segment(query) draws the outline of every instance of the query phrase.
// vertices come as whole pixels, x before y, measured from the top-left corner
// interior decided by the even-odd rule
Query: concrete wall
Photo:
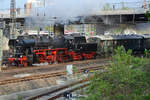
[[[97,25],[97,29],[96,27],[97,31],[97,34],[104,34],[102,33],[106,34],[104,33],[108,34],[106,33],[117,34],[150,34],[150,23],[138,23],[136,24],[120,24],[116,25],[118,24],[114,25]]]
[[[64,30],[64,34],[78,33],[85,33],[87,37],[88,36],[96,35],[96,24],[75,24],[73,25],[65,25]]]
[[[103,24],[82,24],[70,25],[66,25],[64,29],[64,32],[65,34],[70,33],[86,33],[87,35],[87,36],[103,34],[146,34],[150,33],[150,23],[139,23],[135,24],[113,24],[109,25]]]

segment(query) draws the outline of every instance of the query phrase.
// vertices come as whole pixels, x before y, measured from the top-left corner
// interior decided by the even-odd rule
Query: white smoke
[[[53,24],[57,22],[62,23],[64,23],[62,24],[68,23],[68,19],[70,21],[75,21],[79,20],[78,16],[84,16],[93,15],[94,13],[95,12],[101,10],[102,6],[103,8],[104,1],[100,0],[45,0],[45,3],[40,3],[44,5],[40,5],[43,7],[36,7],[36,4],[33,4],[32,14],[32,18],[30,22],[37,23],[36,26],[38,23]]]
[[[42,12],[46,12],[46,15],[49,16],[64,17],[70,17],[74,16],[87,15],[92,13],[94,9],[95,10],[99,10],[103,3],[102,0],[60,0],[62,1],[58,0],[45,0],[45,4],[43,10],[42,8],[40,9],[39,7],[39,11],[40,13]],[[43,11],[40,11],[41,10]]]

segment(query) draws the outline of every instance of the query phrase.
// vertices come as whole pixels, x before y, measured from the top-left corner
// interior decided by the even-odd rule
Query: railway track
[[[57,64],[50,65],[46,65],[34,67],[30,67],[22,68],[14,69],[4,70],[1,72],[0,73],[0,81],[4,80],[4,76],[6,81],[6,79],[14,78],[15,75],[24,74],[28,74],[32,75],[41,74],[49,72],[53,72],[62,70],[66,70],[66,65],[68,65],[72,64],[72,65],[77,67],[78,68],[91,67],[98,66],[104,64],[106,64],[110,62],[110,59],[96,59],[94,60],[89,60],[81,61],[77,61],[70,63],[72,62],[67,63]]]
[[[12,83],[22,82],[27,81],[39,79],[50,78],[50,77],[65,76],[66,74],[66,70],[59,70],[61,71],[57,71],[49,73],[36,75],[32,75],[27,77],[19,78],[14,78],[0,81],[0,85],[4,85]],[[109,66],[109,64],[104,64],[100,66],[90,67],[78,68],[78,73],[83,72],[85,70],[96,70],[104,68],[104,66]]]
[[[22,67],[11,66],[4,68],[2,68],[2,71],[5,72],[19,71],[23,71],[26,70],[24,71],[31,70],[32,69],[37,70],[44,67],[45,69],[45,67],[48,68],[55,67],[59,65],[66,65],[70,64],[79,65],[79,66],[85,63],[87,64],[93,62],[93,63],[98,62],[104,62],[109,60],[112,58],[99,58],[97,59],[91,59],[93,60],[89,59],[91,60],[76,61],[63,63],[59,64],[45,65],[44,64],[42,65],[38,64],[40,65],[36,66],[32,65],[34,66]]]
[[[34,95],[30,97],[25,98],[24,100],[55,100],[63,96],[65,93],[72,92],[79,89],[84,88],[89,85],[88,79],[86,77],[86,79],[70,83],[56,88],[47,92],[47,90],[45,93],[37,94],[39,95]],[[68,95],[67,93],[66,95]]]
[[[64,97],[64,96],[69,98],[71,95],[71,93],[77,90],[82,89],[88,86],[89,84],[89,82],[88,77],[83,78],[85,79],[80,79],[79,81],[75,81],[70,83],[64,84],[66,85],[59,86],[53,89],[48,90],[50,91],[46,91],[44,92],[39,94],[33,95],[24,99],[25,100],[59,100],[59,98]],[[101,70],[96,67],[91,70],[95,70],[93,69],[97,70]],[[93,75],[91,75],[90,78],[93,78]],[[101,73],[100,71],[99,75]]]

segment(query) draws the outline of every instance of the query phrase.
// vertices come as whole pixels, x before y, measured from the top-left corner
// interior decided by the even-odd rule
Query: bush
[[[131,55],[132,53],[132,51],[130,50],[126,52],[125,51],[123,47],[120,47],[115,50],[116,54],[113,57],[113,62],[110,67],[108,71],[101,74],[95,73],[94,78],[90,80],[91,82],[86,91],[86,94],[89,96],[86,98],[83,99],[85,100],[150,100],[150,60],[145,58],[135,57]]]
[[[144,50],[145,57],[148,57],[146,58],[150,57],[150,50],[145,49],[145,52]]]

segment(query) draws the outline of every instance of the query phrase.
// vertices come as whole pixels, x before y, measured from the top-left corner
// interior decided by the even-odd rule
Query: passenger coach
[[[141,51],[141,46],[143,42],[143,37],[139,35],[100,35],[98,36],[94,36],[90,37],[86,40],[88,40],[88,42],[96,43],[98,44],[97,49],[97,54],[101,56],[106,54],[110,54],[114,53],[114,50],[119,46],[124,46],[124,47],[126,51],[130,49],[134,52],[138,52]]]

